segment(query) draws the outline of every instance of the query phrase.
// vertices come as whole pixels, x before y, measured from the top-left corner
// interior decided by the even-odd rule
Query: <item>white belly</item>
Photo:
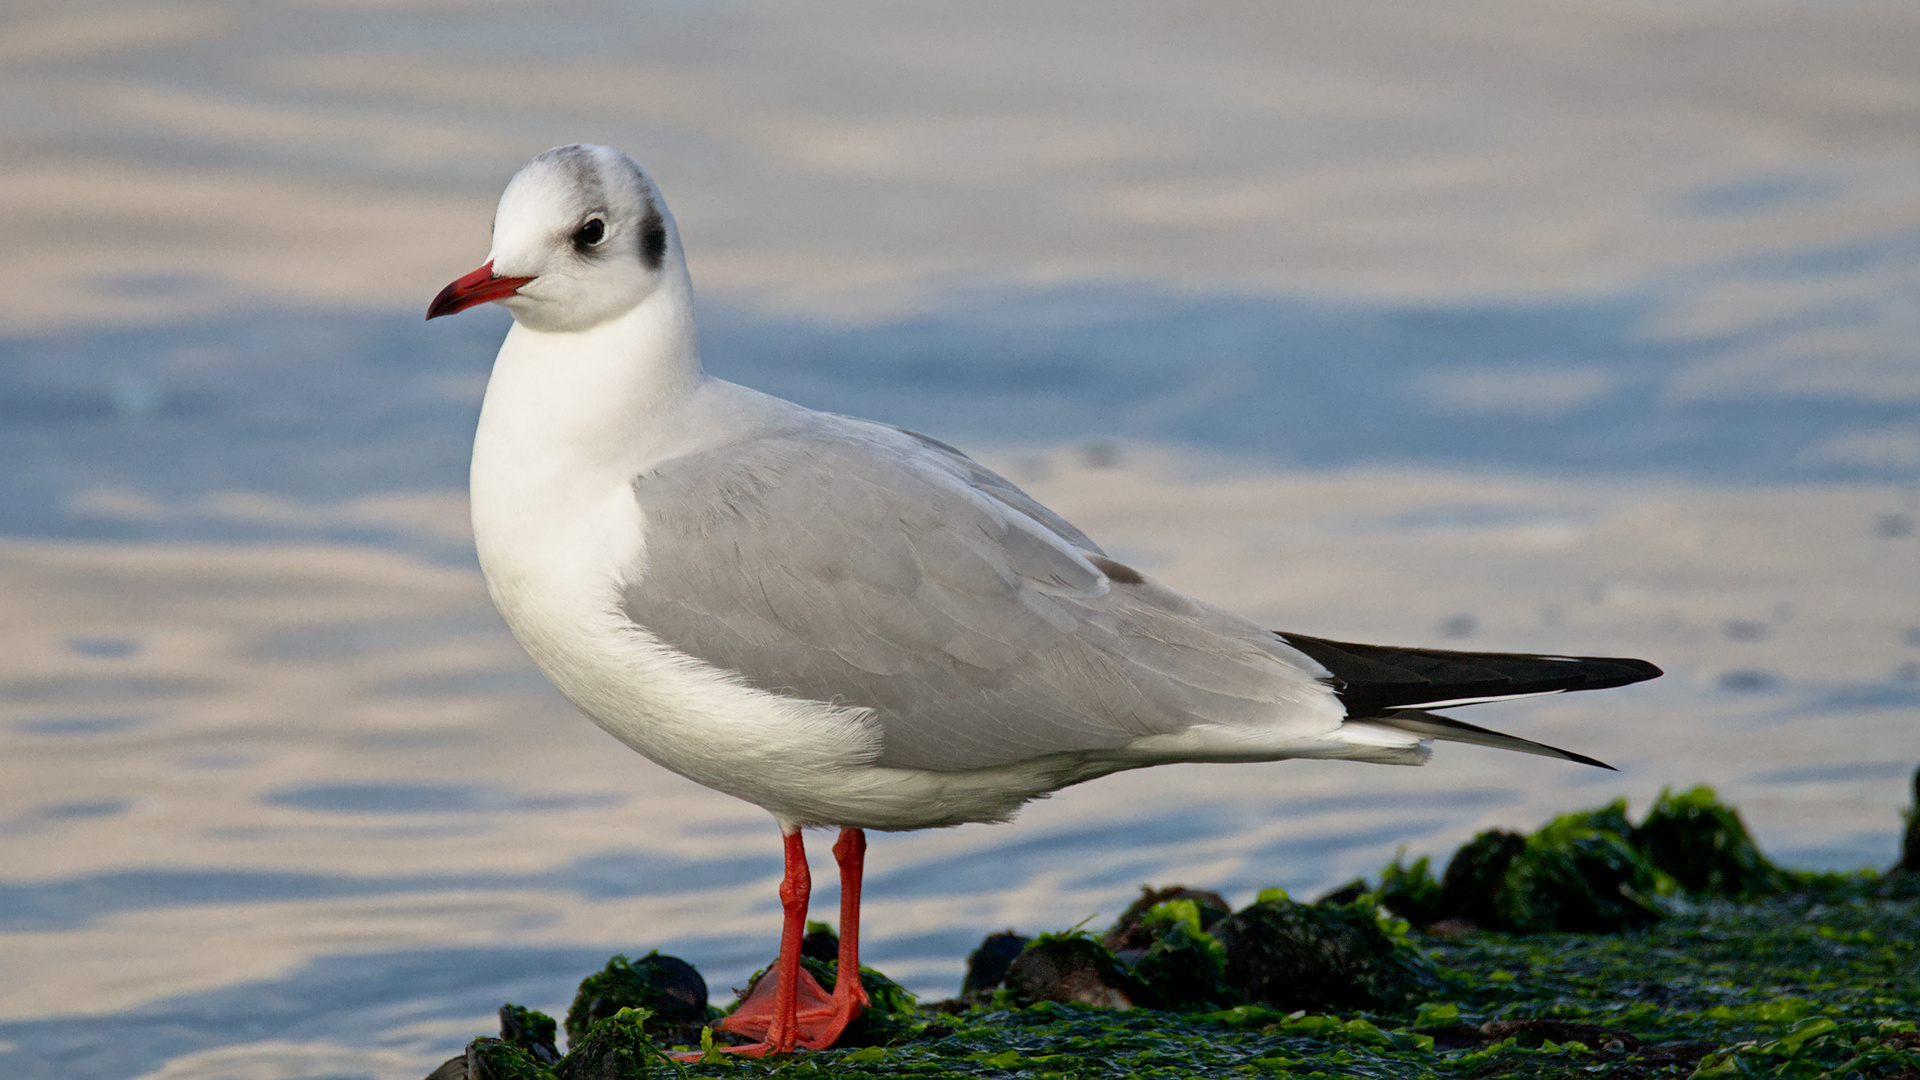
[[[726,672],[670,648],[627,618],[620,606],[625,585],[645,570],[645,518],[624,468],[600,468],[515,445],[484,421],[476,445],[472,489],[475,540],[490,592],[506,623],[546,676],[599,726],[660,765],[709,787],[760,805],[786,824],[900,829],[1006,819],[1024,802],[1081,776],[1080,763],[1056,761],[962,774],[874,767],[882,734],[868,710],[767,693]]]

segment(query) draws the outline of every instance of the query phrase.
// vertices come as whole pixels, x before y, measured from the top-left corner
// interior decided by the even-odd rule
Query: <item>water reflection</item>
[[[712,303],[703,312],[708,363],[715,372],[818,407],[884,418],[972,445],[1083,440],[1111,457],[1115,438],[1205,448],[1247,461],[1326,469],[1415,461],[1431,467],[1524,468],[1566,475],[1646,474],[1736,483],[1910,479],[1920,459],[1912,403],[1920,398],[1893,326],[1877,319],[1870,297],[1725,334],[1647,335],[1646,327],[1695,305],[1686,294],[1731,290],[1750,270],[1736,265],[1714,276],[1591,301],[1419,308],[1173,292],[1126,285],[957,289],[934,314],[863,326],[774,316]],[[369,496],[396,491],[458,491],[486,364],[501,331],[497,319],[426,328],[410,317],[285,314],[166,328],[0,341],[0,453],[21,466],[0,477],[0,527],[13,535],[241,540],[304,538],[395,545],[458,558],[458,536],[422,537]],[[165,403],[142,413],[112,408],[118,355],[155,357]],[[1920,278],[1914,242],[1901,241],[1872,256],[1883,272]],[[1817,360],[1792,344],[1800,334],[1859,340]],[[1873,526],[1895,540],[1912,509],[1884,507]],[[1814,260],[1802,288],[1826,291],[1825,264]]]

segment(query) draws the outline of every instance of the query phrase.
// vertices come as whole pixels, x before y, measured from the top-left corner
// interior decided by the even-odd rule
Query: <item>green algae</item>
[[[557,1065],[543,1065],[510,1041],[476,1040],[466,1058],[484,1075],[523,1080],[619,1080],[646,1075],[832,1077],[1400,1077],[1476,1080],[1492,1077],[1746,1078],[1908,1080],[1920,1076],[1920,876],[1795,873],[1768,864],[1730,809],[1699,789],[1662,798],[1638,827],[1628,821],[1624,802],[1557,819],[1531,836],[1484,834],[1457,854],[1439,883],[1425,861],[1394,860],[1378,886],[1351,903],[1302,905],[1271,889],[1242,912],[1223,918],[1188,899],[1161,901],[1134,911],[1126,964],[1085,933],[1042,935],[1039,942],[1075,941],[1112,959],[1148,1008],[1104,1009],[1053,1001],[1024,1004],[1009,990],[924,1008],[869,968],[861,976],[876,1000],[864,1035],[833,1050],[760,1061],[715,1054],[688,1065],[665,1061],[643,1013],[621,1012],[596,1024]],[[1258,1001],[1226,977],[1248,927],[1295,921],[1343,927],[1377,951],[1343,961],[1345,969],[1410,964],[1410,989],[1365,1000]],[[1495,896],[1479,910],[1499,914],[1501,891],[1558,889],[1556,915],[1527,922],[1528,933],[1433,919],[1439,895],[1470,870]],[[1570,919],[1568,895],[1598,911],[1602,900],[1627,913],[1624,917]],[[831,986],[832,966],[808,960],[823,985]],[[1569,920],[1609,932],[1558,929]]]
[[[904,1017],[891,1043],[762,1061],[721,1057],[679,1066],[648,1059],[643,1026],[627,1022],[630,1072],[580,1071],[574,1050],[551,1074],[558,1080],[635,1077],[672,1070],[684,1076],[887,1077],[1293,1077],[1466,1078],[1547,1076],[1891,1078],[1920,1070],[1920,1039],[1913,1034],[1920,998],[1912,973],[1920,966],[1920,903],[1877,880],[1859,878],[1846,898],[1791,894],[1753,903],[1696,904],[1640,931],[1612,935],[1471,933],[1461,937],[1410,937],[1436,963],[1443,985],[1417,1012],[1396,1017],[1366,1011],[1290,1012],[1255,1004],[1191,1014],[1144,1008],[1120,1011],[1049,1002],[1022,1008],[982,1007]],[[602,1040],[603,1020],[588,1043]]]
[[[554,1018],[541,1011],[507,1003],[498,1010],[502,1040],[511,1044],[543,1063],[554,1063],[560,1056],[557,1047],[557,1024]]]
[[[1193,899],[1167,900],[1147,909],[1140,917],[1140,925],[1150,943],[1131,971],[1145,989],[1143,1004],[1160,1009],[1193,1010],[1232,1004],[1237,996],[1226,986],[1227,956],[1224,944],[1204,927],[1218,927],[1225,917],[1207,919],[1213,909],[1205,909]]]
[[[1394,861],[1382,869],[1380,884],[1371,891],[1380,905],[1413,925],[1426,926],[1446,916],[1443,885],[1432,876],[1430,858],[1423,855],[1410,864],[1404,864],[1404,850],[1396,855]]]
[[[1772,864],[1759,850],[1736,810],[1718,802],[1710,788],[1698,787],[1677,795],[1665,789],[1642,823],[1631,830],[1631,840],[1655,866],[1691,895],[1749,899],[1777,894],[1792,887],[1792,876]]]
[[[623,955],[612,956],[602,970],[583,979],[566,1014],[565,1027],[570,1045],[582,1041],[596,1024],[624,1010],[639,1010],[644,1014],[650,1033],[668,1038],[683,1037],[720,1015],[709,1006],[704,982],[687,962],[655,951],[635,961]]]
[[[549,1066],[518,1045],[504,1040],[487,1038],[475,1040],[467,1049],[467,1070],[472,1080],[552,1080],[554,1075]]]
[[[1614,932],[1645,926],[1661,919],[1675,897],[1756,899],[1807,885],[1810,878],[1777,868],[1763,856],[1735,809],[1720,803],[1709,788],[1698,787],[1680,794],[1665,790],[1638,826],[1630,822],[1626,800],[1556,818],[1529,836],[1497,829],[1480,834],[1454,854],[1440,882],[1433,882],[1425,858],[1405,867],[1399,858],[1382,872],[1380,884],[1367,895],[1419,926],[1456,919],[1477,927],[1531,933],[1555,931]],[[1367,889],[1363,881],[1344,889],[1348,896]]]
[[[1499,901],[1504,877],[1519,855],[1526,850],[1527,836],[1504,830],[1490,830],[1479,834],[1458,850],[1447,865],[1441,884],[1439,909],[1428,913],[1426,918],[1416,919],[1412,912],[1400,912],[1404,916],[1423,925],[1446,918],[1457,919],[1479,927],[1500,928],[1503,924]]]
[[[1601,933],[1645,926],[1662,918],[1659,897],[1678,891],[1673,879],[1655,867],[1642,851],[1603,814],[1569,815],[1549,823],[1530,838],[1504,874],[1494,902],[1501,926],[1523,933],[1558,931]]]
[[[649,1033],[650,1014],[647,1010],[627,1008],[596,1022],[584,1040],[573,1046],[549,1074],[552,1080],[628,1080],[659,1073],[677,1071],[676,1067],[665,1059]]]
[[[1287,1011],[1327,1012],[1357,1009],[1385,1013],[1409,1012],[1440,989],[1442,981],[1428,960],[1402,936],[1404,925],[1382,925],[1375,906],[1365,901],[1352,904],[1299,904],[1280,896],[1261,899],[1215,926],[1213,933],[1225,947],[1224,983],[1242,1000]]]
[[[1040,935],[1026,947],[1007,970],[1006,986],[1009,1002],[1020,1006],[1046,1002],[1089,1005],[1112,1009],[1128,1009],[1151,1000],[1151,993],[1132,969],[1104,945],[1082,930]]]

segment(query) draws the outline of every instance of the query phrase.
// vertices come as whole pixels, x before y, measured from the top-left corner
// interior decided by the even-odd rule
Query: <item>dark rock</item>
[[[1380,927],[1369,906],[1302,905],[1281,898],[1258,902],[1220,922],[1212,932],[1225,949],[1225,984],[1246,999],[1286,1011],[1339,1012],[1354,1010],[1401,1013],[1438,990],[1442,984],[1431,964],[1406,942],[1397,940]]]
[[[557,1025],[554,1018],[542,1012],[509,1003],[501,1006],[498,1013],[501,1026],[501,1040],[518,1047],[543,1064],[553,1064],[561,1058],[556,1045]]]
[[[1136,1004],[1166,1009],[1216,1008],[1239,1000],[1223,983],[1224,947],[1207,931],[1230,915],[1230,907],[1218,893],[1178,886],[1156,890],[1144,887],[1140,896],[1103,937],[1103,942],[1124,965],[1141,990],[1134,998]]]
[[[1557,818],[1530,837],[1498,830],[1482,833],[1460,849],[1450,861],[1440,887],[1436,908],[1444,920],[1461,920],[1483,929],[1519,932],[1612,932],[1646,925],[1663,917],[1656,896],[1673,890],[1675,884],[1635,845],[1624,799],[1606,806]],[[1660,818],[1653,833],[1678,850],[1692,834],[1676,826],[1677,817]]]
[[[802,939],[801,948],[802,956],[825,962],[837,962],[839,953],[840,942],[838,936],[831,929],[815,924],[809,924],[809,929]]]
[[[1376,902],[1415,927],[1424,927],[1441,920],[1451,914],[1443,906],[1443,885],[1432,876],[1430,861],[1425,855],[1405,866],[1397,854],[1394,862],[1382,869],[1380,886],[1373,891]]]
[[[635,962],[620,954],[611,958],[604,969],[582,981],[564,1021],[570,1046],[576,1046],[586,1039],[594,1025],[628,1008],[648,1011],[647,1033],[675,1045],[698,1039],[698,1029],[710,1021],[707,986],[697,970],[685,961],[655,951]]]
[[[1208,930],[1216,923],[1230,914],[1231,906],[1219,893],[1209,890],[1192,889],[1184,886],[1174,886],[1156,890],[1143,886],[1139,897],[1126,909],[1102,938],[1102,944],[1118,955],[1148,949],[1158,934],[1142,926],[1143,918],[1154,908],[1171,900],[1187,900],[1194,903],[1198,911],[1202,930]]]
[[[1497,900],[1505,874],[1514,860],[1526,847],[1526,836],[1500,829],[1480,833],[1457,851],[1449,862],[1442,878],[1439,906],[1443,917],[1463,920],[1483,928],[1494,928],[1502,925]]]
[[[645,1009],[619,1010],[594,1024],[590,1033],[582,1040],[575,1041],[567,1054],[553,1069],[550,1075],[555,1080],[633,1080],[656,1070],[662,1063],[660,1052],[652,1040],[648,1030],[649,1016]]]
[[[1786,890],[1790,879],[1761,854],[1736,810],[1717,801],[1710,788],[1697,787],[1679,795],[1664,790],[1642,824],[1631,830],[1630,838],[1656,868],[1674,878],[1690,895],[1751,900]]]
[[[1026,948],[1011,964],[1005,981],[1008,988],[1021,1004],[1053,1001],[1129,1010],[1142,994],[1140,985],[1109,950],[1089,937],[1070,935],[1044,935]]]
[[[1355,879],[1323,895],[1314,901],[1316,905],[1339,906],[1350,905],[1373,892],[1365,879]]]
[[[1011,964],[1032,940],[1010,931],[988,935],[968,957],[966,974],[961,991],[963,996],[984,994],[1002,985]]]
[[[1898,873],[1904,875],[1920,875],[1920,770],[1916,770],[1913,782],[1913,801],[1906,814],[1907,822],[1904,835],[1901,859],[1894,869]]]
[[[468,1045],[466,1056],[467,1077],[471,1080],[553,1080],[554,1075],[545,1064],[535,1059],[527,1052],[514,1044],[497,1039],[479,1038]]]
[[[1620,833],[1594,825],[1609,818],[1605,811],[1563,816],[1534,834],[1508,867],[1496,896],[1497,928],[1529,933],[1557,931],[1595,933],[1615,932],[1649,925],[1663,917],[1655,898],[1663,887],[1661,873]]]
[[[1145,927],[1154,934],[1150,945],[1132,966],[1131,974],[1143,989],[1137,1003],[1156,1008],[1178,1010],[1210,1009],[1239,1003],[1240,997],[1225,984],[1225,950],[1217,938],[1200,929],[1197,913],[1191,917],[1148,922]]]
[[[425,1080],[470,1080],[467,1056],[464,1052],[444,1062],[425,1078]]]

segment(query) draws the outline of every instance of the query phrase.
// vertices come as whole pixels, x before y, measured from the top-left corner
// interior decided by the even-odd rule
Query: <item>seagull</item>
[[[1116,772],[1160,764],[1317,758],[1420,765],[1431,740],[1475,744],[1608,767],[1590,757],[1465,723],[1429,710],[1497,698],[1622,686],[1661,674],[1642,660],[1381,647],[1278,632],[1172,589],[1108,555],[1082,531],[961,451],[915,431],[809,409],[708,375],[702,370],[692,288],[676,224],[649,173],[619,149],[578,143],[545,151],[513,176],[499,202],[488,260],[434,297],[428,320],[494,301],[513,315],[486,388],[471,464],[472,517],[479,562],[502,618],[544,674],[596,724],[670,771],[769,810],[784,837],[783,929],[778,960],[720,1026],[754,1041],[727,1049],[753,1055],[830,1047],[868,1003],[858,975],[859,908],[867,829],[902,830],[1008,820],[1029,799]],[[830,994],[798,964],[811,884],[801,830],[837,827],[841,930],[836,983]]]

